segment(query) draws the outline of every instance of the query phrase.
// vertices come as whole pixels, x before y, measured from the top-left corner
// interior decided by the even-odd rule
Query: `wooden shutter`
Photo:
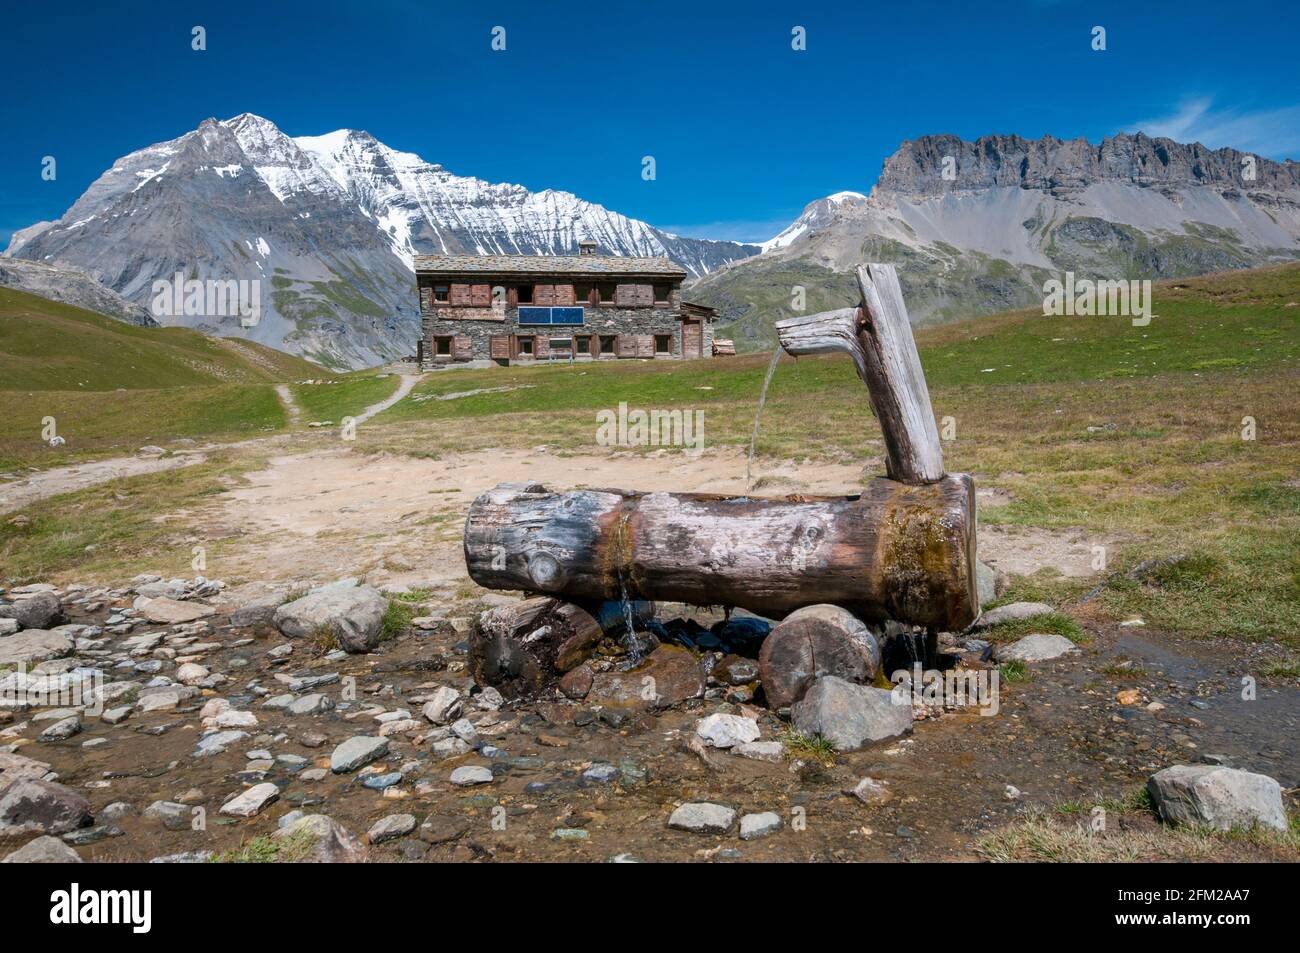
[[[619,306],[637,307],[653,305],[653,286],[649,284],[619,284],[616,286],[615,303]]]
[[[470,286],[470,300],[473,307],[491,307],[491,286],[488,284],[479,284],[477,283]]]
[[[622,334],[617,337],[616,341],[615,350],[618,357],[622,358],[626,357],[631,358],[636,356],[636,336],[628,334]]]
[[[702,356],[703,334],[702,323],[698,321],[684,320],[681,325],[682,333],[682,357],[686,359],[694,359]]]
[[[574,287],[572,284],[558,284],[554,286],[554,306],[574,306],[576,303]]]
[[[470,285],[463,283],[452,283],[450,287],[449,297],[451,306],[468,306],[472,303]]]
[[[549,338],[544,335],[536,335],[534,338],[534,357],[538,360],[548,358],[550,355]]]
[[[489,339],[490,358],[495,359],[510,359],[510,339],[509,335],[492,335]]]
[[[453,359],[458,360],[470,360],[473,356],[472,339],[467,336],[455,336],[453,339]]]
[[[654,341],[654,335],[644,335],[636,335],[636,356],[639,358],[653,358],[655,354]]]
[[[554,285],[546,284],[544,285],[540,284],[534,286],[533,304],[539,306],[554,306],[555,289]]]
[[[433,301],[432,288],[429,286],[422,286],[419,290],[419,295],[420,309],[422,313],[430,313],[433,309]]]

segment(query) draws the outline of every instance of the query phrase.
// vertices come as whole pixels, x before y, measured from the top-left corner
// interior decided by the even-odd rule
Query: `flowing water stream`
[[[746,495],[750,494],[752,487],[751,472],[762,415],[769,387],[774,375],[782,350],[779,345],[774,351],[764,379],[757,407],[746,464]]]

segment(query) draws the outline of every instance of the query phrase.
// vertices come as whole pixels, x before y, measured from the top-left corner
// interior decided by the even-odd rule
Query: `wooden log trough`
[[[589,606],[608,600],[646,600],[741,608],[777,620],[810,606],[836,606],[865,622],[892,620],[936,632],[963,630],[979,613],[976,578],[976,509],[973,480],[965,474],[946,474],[933,412],[894,267],[874,264],[857,269],[862,302],[858,307],[778,321],[780,345],[793,356],[844,350],[851,355],[885,439],[887,478],[873,478],[859,494],[830,497],[789,496],[778,498],[600,489],[559,492],[535,483],[502,484],[478,497],[469,510],[463,546],[470,578],[485,588],[523,591]],[[811,678],[828,670],[809,660],[820,651],[834,670],[847,669],[855,681],[870,681],[879,671],[879,657],[841,617],[811,613],[797,626],[787,626],[791,641],[770,647],[768,670],[784,674],[764,677],[764,686],[785,705],[802,694]],[[500,655],[501,629],[474,637],[495,639]]]

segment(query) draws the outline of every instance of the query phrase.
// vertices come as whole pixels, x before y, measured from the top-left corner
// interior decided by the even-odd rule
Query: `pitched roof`
[[[417,274],[434,274],[457,275],[474,274],[542,276],[555,275],[644,275],[683,278],[687,275],[686,271],[666,257],[637,257],[582,255],[554,256],[522,255],[451,256],[443,255],[414,256],[414,266]]]

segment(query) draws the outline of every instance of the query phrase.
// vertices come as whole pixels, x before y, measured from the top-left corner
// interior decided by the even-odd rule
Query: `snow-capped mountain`
[[[791,287],[803,287],[808,311],[854,304],[858,296],[851,270],[864,259],[896,262],[913,321],[937,322],[1030,305],[1041,301],[1043,282],[1068,270],[1089,278],[1168,278],[1300,258],[1300,163],[1273,161],[1231,149],[1214,150],[1138,134],[1113,136],[1096,145],[1084,141],[990,135],[969,143],[954,136],[929,136],[904,143],[886,162],[870,196],[845,191],[810,203],[792,225],[761,246],[764,254],[717,270],[692,285],[692,300],[718,307],[740,347],[762,348],[773,342],[772,322],[791,313]]]
[[[261,279],[260,317],[252,326],[237,313],[159,314],[162,324],[180,323],[216,334],[245,336],[337,366],[363,366],[411,352],[419,329],[410,256],[417,254],[575,254],[579,240],[594,240],[604,253],[643,256],[667,255],[697,277],[758,251],[758,246],[678,237],[561,191],[531,192],[523,187],[456,175],[413,154],[395,151],[365,132],[341,130],[322,136],[291,138],[268,120],[247,113],[226,121],[206,120],[194,132],[126,155],[100,176],[58,222],[42,222],[14,234],[6,255],[85,268],[122,296],[146,306],[155,304],[155,281]]]

